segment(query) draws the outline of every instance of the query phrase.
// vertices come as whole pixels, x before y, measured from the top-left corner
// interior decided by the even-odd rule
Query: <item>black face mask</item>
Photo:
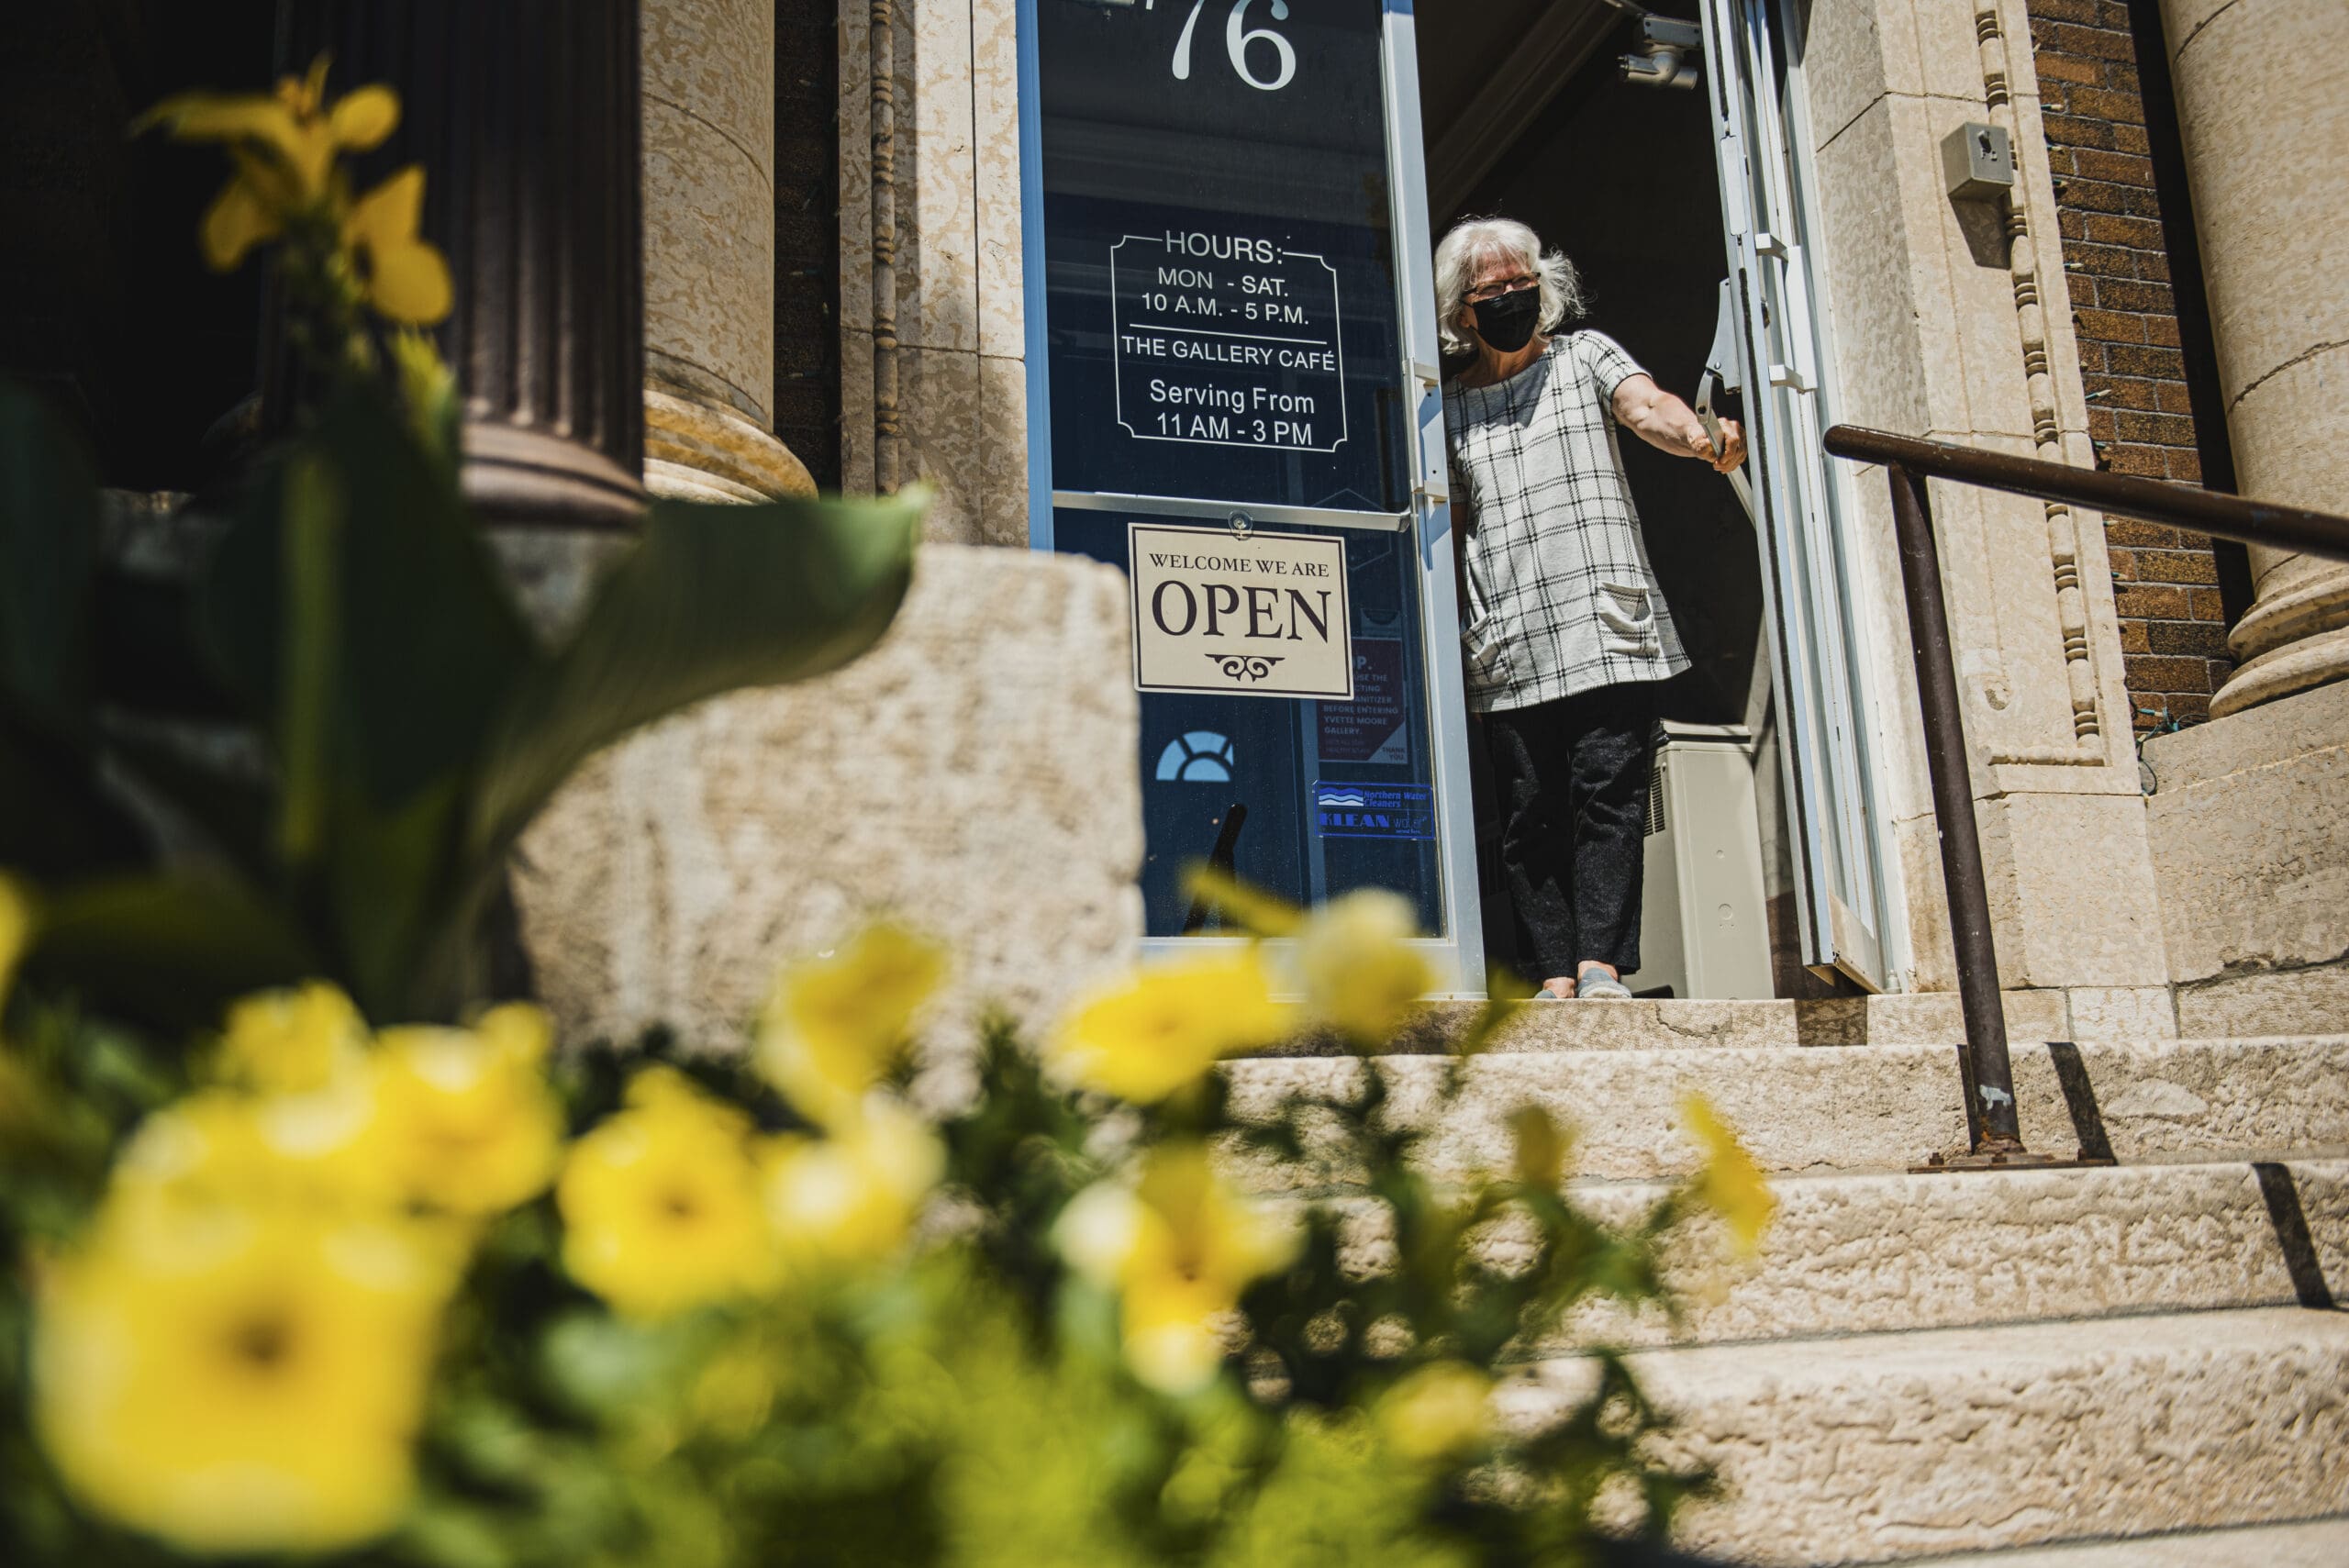
[[[1540,312],[1542,291],[1537,287],[1528,287],[1477,303],[1472,306],[1475,332],[1488,346],[1500,353],[1510,353],[1523,348],[1533,337]]]

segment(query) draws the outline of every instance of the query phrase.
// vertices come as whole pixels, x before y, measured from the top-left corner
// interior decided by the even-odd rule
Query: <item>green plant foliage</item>
[[[444,1318],[417,1456],[417,1487],[394,1528],[315,1559],[347,1568],[566,1568],[584,1563],[705,1568],[1595,1568],[1649,1562],[1672,1517],[1709,1478],[1659,1461],[1653,1440],[1668,1429],[1620,1353],[1564,1331],[1577,1307],[1671,1310],[1655,1262],[1661,1239],[1698,1207],[1692,1184],[1620,1231],[1592,1222],[1546,1173],[1440,1188],[1412,1166],[1413,1139],[1389,1125],[1371,1063],[1343,1095],[1294,1097],[1251,1119],[1235,1117],[1212,1074],[1163,1106],[1138,1106],[1056,1084],[1006,1026],[989,1030],[966,1103],[938,1124],[948,1159],[917,1239],[861,1265],[795,1271],[778,1289],[650,1320],[616,1314],[568,1275],[562,1244],[571,1210],[544,1195],[493,1220]],[[1241,1299],[1220,1369],[1198,1387],[1167,1393],[1130,1365],[1115,1297],[1073,1270],[1054,1232],[1082,1193],[1202,1135],[1221,1143],[1232,1166],[1300,1148],[1367,1178],[1333,1196],[1290,1203],[1309,1241]],[[110,1163],[140,1120],[203,1083],[205,1057],[156,1050],[139,1036],[20,998],[1,1058],[10,1106],[44,1129],[0,1143],[0,1240],[11,1252],[65,1244],[107,1195]],[[32,1568],[183,1562],[158,1538],[111,1520],[61,1479],[28,1416],[40,1403],[22,1351],[41,1308],[18,1268],[0,1286],[0,1553]],[[1535,1346],[1574,1346],[1590,1363],[1588,1392],[1546,1425],[1519,1429],[1475,1415],[1444,1436],[1404,1397],[1431,1367],[1463,1368],[1481,1396]],[[647,1060],[590,1052],[557,1069],[571,1127],[584,1134],[615,1112],[615,1083]],[[691,1056],[703,1093],[804,1129],[796,1110],[738,1062]],[[1396,1246],[1377,1265],[1341,1256],[1341,1231],[1382,1219]],[[1476,1234],[1503,1223],[1522,1241],[1499,1261]],[[1541,1154],[1529,1122],[1520,1151]]]
[[[125,695],[96,651],[115,632],[95,623],[96,501],[90,476],[34,397],[0,387],[0,862],[47,884],[61,911],[30,962],[114,1010],[179,1028],[211,1018],[228,995],[310,974],[332,975],[380,1017],[449,1018],[483,994],[483,929],[516,839],[569,774],[594,751],[683,706],[739,687],[788,683],[840,666],[878,639],[906,590],[924,497],[708,506],[656,500],[569,632],[547,648],[525,626],[447,464],[379,386],[354,381],[262,467],[185,595],[117,594],[148,648],[181,649],[200,666],[210,745],[174,744],[146,728],[101,722]],[[209,849],[206,864],[160,863],[106,775],[111,768]],[[236,766],[241,738],[260,740],[264,768]],[[184,619],[184,633],[159,637],[150,622],[168,612]]]

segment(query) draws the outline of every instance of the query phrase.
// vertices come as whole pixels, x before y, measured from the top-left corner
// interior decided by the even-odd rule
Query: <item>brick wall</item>
[[[2202,477],[2153,162],[2150,157],[2128,6],[2118,0],[2027,0],[2093,441],[2102,466],[2122,473],[2199,484]],[[2207,538],[2132,520],[2114,519],[2106,529],[2129,688],[2139,730],[2207,718],[2210,695],[2231,672],[2216,560]]]

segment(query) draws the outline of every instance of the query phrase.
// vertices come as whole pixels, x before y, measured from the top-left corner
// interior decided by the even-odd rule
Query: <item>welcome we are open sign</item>
[[[1141,690],[1352,700],[1354,674],[1343,537],[1257,531],[1243,536],[1224,528],[1133,523],[1129,525],[1130,580],[1132,587],[1136,684]]]

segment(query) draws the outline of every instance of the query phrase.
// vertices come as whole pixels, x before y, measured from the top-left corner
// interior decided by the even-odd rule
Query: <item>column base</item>
[[[2211,699],[2210,713],[2216,719],[2349,676],[2349,627],[2339,627],[2274,649],[2242,664]]]
[[[2349,683],[2336,682],[2146,741],[2143,751],[2158,783],[2147,803],[2160,909],[2183,1033],[2277,1035],[2349,1029]]]
[[[645,388],[645,487],[651,495],[699,501],[752,503],[785,497],[814,498],[818,489],[807,468],[782,441],[740,415],[652,385]]]
[[[641,485],[608,456],[575,440],[538,428],[484,421],[469,421],[463,426],[462,486],[467,501],[493,523],[632,532],[640,519],[645,494]]]

